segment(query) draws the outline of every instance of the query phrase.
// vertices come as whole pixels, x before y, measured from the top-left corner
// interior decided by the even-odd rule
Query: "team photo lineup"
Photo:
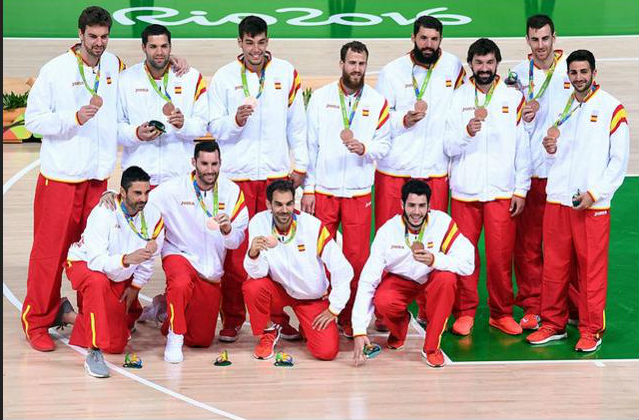
[[[185,363],[184,346],[209,348],[217,340],[232,347],[247,320],[254,338],[253,358],[291,367],[294,357],[277,349],[279,340],[297,341],[295,349],[327,362],[338,357],[340,335],[352,340],[352,366],[365,369],[367,360],[404,349],[410,324],[418,324],[425,334],[418,359],[433,369],[448,363],[441,347],[448,335],[472,336],[480,300],[480,245],[484,252],[490,328],[528,343],[531,349],[567,337],[567,325],[576,326],[579,336],[573,351],[595,353],[605,342],[611,200],[627,175],[630,137],[625,106],[597,82],[597,58],[588,49],[557,50],[554,20],[544,14],[529,15],[522,33],[530,50],[520,52],[521,61],[501,77],[499,41],[483,38],[469,41],[465,58],[442,49],[444,27],[438,18],[424,14],[415,19],[410,38],[413,48],[382,67],[374,86],[365,82],[369,53],[365,42],[348,39],[334,55],[341,77],[313,91],[305,91],[295,65],[270,54],[268,22],[256,15],[245,16],[237,26],[237,50],[228,51],[228,62],[208,80],[181,55],[173,53],[170,27],[151,23],[142,30],[140,63],[124,63],[108,44],[113,19],[107,10],[92,5],[78,15],[78,43],[42,66],[29,93],[24,119],[26,129],[41,135],[40,168],[33,204],[33,242],[28,263],[27,291],[19,317],[26,340],[35,351],[50,352],[57,348],[48,328],[70,326],[70,344],[88,349],[83,369],[94,378],[111,376],[103,354],[121,354],[135,347],[136,323],[157,323],[165,341],[163,360],[171,364]],[[159,268],[167,284],[148,306],[141,307],[139,293]],[[106,188],[115,169],[120,148],[122,173],[117,192]],[[77,295],[75,305],[60,292],[67,279]],[[369,339],[373,331],[387,335],[383,346]],[[224,351],[215,363],[229,363]]]

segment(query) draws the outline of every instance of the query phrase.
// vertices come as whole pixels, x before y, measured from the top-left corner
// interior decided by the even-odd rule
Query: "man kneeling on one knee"
[[[326,228],[319,219],[309,214],[295,211],[295,191],[291,181],[279,180],[270,184],[266,190],[268,210],[259,213],[249,222],[249,239],[250,247],[243,263],[250,278],[243,284],[244,297],[250,316],[250,322],[254,334],[260,338],[253,354],[256,359],[270,359],[273,355],[275,346],[280,335],[279,326],[270,322],[271,313],[281,311],[284,306],[291,306],[299,321],[301,331],[307,340],[307,346],[313,356],[322,360],[333,360],[338,352],[338,331],[335,321],[350,296],[350,282],[353,276],[353,270]],[[330,273],[330,284],[327,276],[325,267]],[[332,290],[328,294],[329,284]]]
[[[153,267],[153,258],[158,255],[164,240],[164,222],[158,209],[147,203],[150,187],[148,174],[137,166],[131,166],[123,172],[120,193],[115,199],[115,205],[113,209],[97,205],[89,215],[86,228],[79,241],[70,246],[65,271],[82,304],[70,338],[70,344],[90,348],[84,366],[88,374],[95,377],[109,377],[109,371],[101,352],[122,353],[130,336],[130,331],[142,311],[138,298],[139,289],[151,278]]]
[[[407,307],[418,295],[423,294],[426,299],[427,328],[422,354],[428,365],[434,367],[444,366],[444,358],[440,348],[440,340],[454,303],[458,275],[468,275],[474,271],[474,246],[460,232],[455,222],[444,212],[429,209],[431,190],[423,181],[411,180],[402,187],[402,204],[403,214],[394,216],[379,229],[373,242],[370,254],[361,275],[354,306],[352,318],[355,339],[354,348],[355,366],[366,360],[363,350],[370,342],[366,335],[367,327],[375,309],[390,331],[387,343],[389,349],[396,350],[403,348],[410,319]]]

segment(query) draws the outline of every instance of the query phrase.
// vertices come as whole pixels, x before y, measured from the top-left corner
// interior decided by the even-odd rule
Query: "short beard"
[[[587,87],[580,91],[575,88],[576,91],[583,94],[584,93],[588,92],[592,87],[594,82],[594,78],[592,76],[588,84],[586,84]]]
[[[491,84],[494,80],[496,77],[496,73],[492,73],[488,78],[488,80],[486,80],[479,76],[478,74],[474,73],[473,72],[473,76],[476,84],[477,83],[483,85]]]
[[[161,70],[166,68],[166,67],[169,62],[169,58],[167,56],[167,58],[163,64],[159,66],[155,63],[155,61],[151,58],[148,59],[147,62],[151,67],[157,70]]]
[[[426,220],[426,216],[423,218],[421,223],[417,226],[413,225],[410,221],[410,219],[405,210],[403,213],[403,216],[404,220],[408,227],[414,230],[418,230],[422,227]]]
[[[425,65],[430,65],[434,63],[439,59],[440,53],[440,49],[435,50],[433,54],[430,57],[424,56],[422,52],[415,43],[412,53],[415,60],[419,63]]]
[[[204,179],[202,173],[196,169],[196,175],[199,181],[206,187],[205,190],[208,190],[212,188],[215,184],[218,178],[218,175],[213,175],[213,180],[211,183],[207,183]]]
[[[342,76],[342,82],[344,86],[351,90],[356,91],[357,91],[363,87],[365,80],[365,75],[363,75],[359,84],[355,84],[355,82],[352,82],[349,75],[347,73],[343,73]]]

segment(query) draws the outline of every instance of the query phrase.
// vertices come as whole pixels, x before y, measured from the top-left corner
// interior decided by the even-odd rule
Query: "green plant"
[[[305,108],[307,107],[311,97],[313,91],[311,87],[307,87],[303,92],[303,100]]]
[[[22,94],[18,94],[11,92],[7,94],[3,94],[3,110],[10,110],[23,107],[26,107],[27,103],[28,93],[30,92],[26,92]]]

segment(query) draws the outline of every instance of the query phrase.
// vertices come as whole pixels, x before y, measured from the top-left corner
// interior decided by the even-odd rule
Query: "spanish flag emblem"
[[[220,202],[218,205],[218,209],[221,211],[225,210],[225,204],[224,202]]]
[[[180,86],[175,86],[174,89],[174,93],[177,94],[181,94],[182,92],[182,87]]]
[[[593,122],[597,122],[598,118],[598,115],[594,114],[592,114],[590,118],[590,121]]]
[[[502,106],[502,113],[508,113],[509,111],[509,107],[507,106]]]
[[[281,90],[282,86],[281,82],[274,82],[274,86],[276,90]]]
[[[452,80],[448,79],[446,79],[445,84],[446,87],[452,87]]]
[[[303,244],[298,244],[297,247],[299,252],[304,252],[305,250],[305,245]]]
[[[564,82],[564,89],[570,89],[571,85],[569,82]]]
[[[106,79],[106,83],[108,84],[112,84],[112,80],[110,76],[107,76]]]
[[[363,109],[362,112],[362,116],[364,117],[368,117],[369,115],[369,109]]]
[[[203,79],[201,74],[200,73],[196,86],[195,94],[194,98],[196,102],[204,92],[205,93],[207,89],[205,80]]]

